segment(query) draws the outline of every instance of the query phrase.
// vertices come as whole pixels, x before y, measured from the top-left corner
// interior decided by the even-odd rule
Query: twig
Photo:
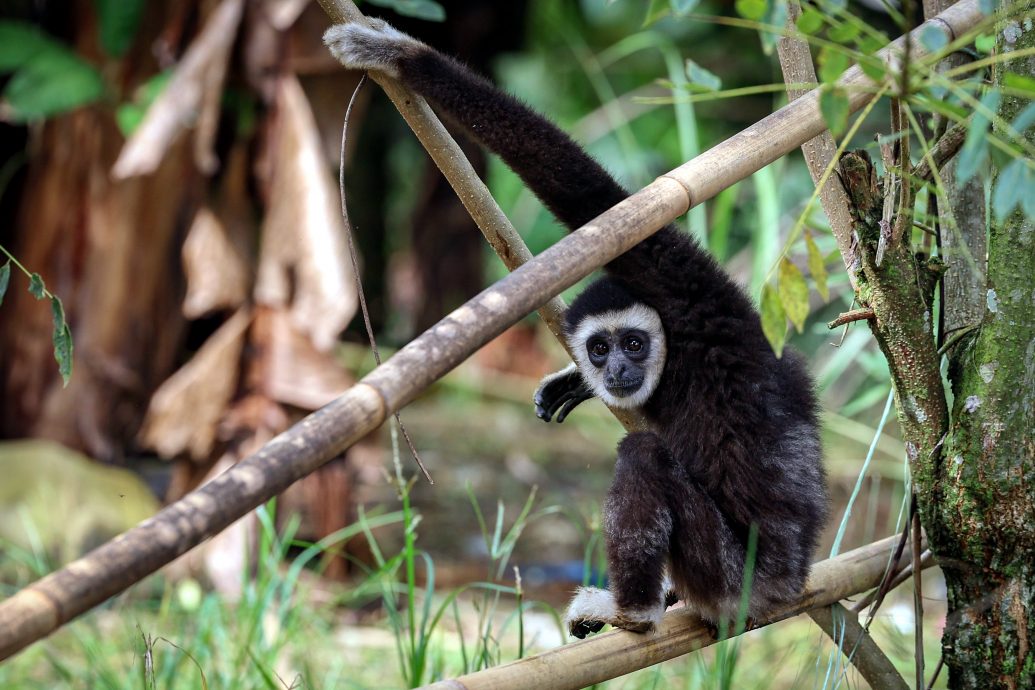
[[[913,569],[913,564],[911,560],[900,569],[896,570],[892,569],[893,574],[883,590],[883,594],[893,591],[902,584],[912,577]],[[851,606],[851,610],[858,614],[868,608],[882,591],[879,587],[873,590],[857,602]],[[925,549],[920,560],[922,568],[926,568],[933,563],[934,559],[933,554],[930,549]]]
[[[974,324],[956,330],[949,336],[938,350],[938,355],[943,355],[969,334],[980,327],[980,324]]]
[[[865,626],[868,630],[878,609],[889,591],[895,578],[895,570],[907,544],[911,525],[912,515],[916,508],[915,493],[911,499],[909,515],[898,542],[892,559],[889,563],[877,591],[872,605],[869,611]]]
[[[914,649],[916,680],[916,688],[924,688],[924,676],[923,621],[922,568],[913,568],[914,596],[914,617],[915,645]],[[912,562],[917,563],[921,562],[922,540],[919,510],[915,510],[912,519]]]
[[[933,690],[935,684],[944,664],[944,657],[940,656],[933,673],[931,678],[929,682],[926,686],[927,690]]]
[[[880,647],[858,621],[858,614],[847,609],[840,602],[827,607],[814,609],[808,613],[812,619],[840,648],[860,674],[872,688],[880,690],[908,690],[908,686],[900,674]]]
[[[862,320],[867,320],[875,318],[875,314],[872,308],[867,307],[852,310],[843,313],[827,324],[828,329],[834,329],[849,323]]]
[[[339,165],[339,190],[342,218],[346,236],[363,319],[366,332],[376,365],[380,366],[382,362],[374,334],[363,287],[359,262],[354,240],[354,234],[348,214],[345,187],[345,154],[350,117],[357,97],[367,80],[365,73],[360,79],[349,101],[343,120]],[[424,464],[411,438],[402,421],[400,412],[396,411],[394,415],[413,458],[429,483],[434,486],[434,481]]]
[[[963,144],[972,118],[968,119],[951,127],[943,134],[929,151],[930,157],[939,169],[959,151]],[[912,179],[918,182],[925,182],[930,180],[933,175],[928,157],[924,156],[912,169],[911,174]]]

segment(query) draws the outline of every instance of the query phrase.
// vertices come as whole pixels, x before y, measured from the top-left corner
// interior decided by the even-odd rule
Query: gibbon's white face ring
[[[586,316],[568,336],[569,345],[584,381],[605,404],[616,408],[630,409],[642,406],[651,396],[659,383],[666,356],[666,340],[660,316],[654,309],[644,304],[635,304],[624,309],[607,311]],[[604,383],[603,371],[594,366],[590,359],[585,345],[592,336],[599,333],[614,334],[627,329],[641,330],[650,337],[650,353],[643,363],[644,379],[639,388],[632,394],[620,397],[610,392]]]

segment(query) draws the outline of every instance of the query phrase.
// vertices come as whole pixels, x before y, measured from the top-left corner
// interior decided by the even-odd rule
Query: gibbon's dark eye
[[[589,353],[597,357],[604,357],[608,355],[609,351],[608,345],[602,341],[595,341],[590,343],[588,347]]]
[[[624,343],[624,347],[626,351],[636,353],[642,351],[642,343],[640,339],[634,336],[631,336],[626,339]]]

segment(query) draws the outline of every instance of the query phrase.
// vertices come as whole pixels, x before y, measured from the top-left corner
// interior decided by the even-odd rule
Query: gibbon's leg
[[[628,434],[619,446],[614,480],[604,505],[604,530],[608,560],[609,591],[582,587],[570,604],[566,618],[570,633],[578,637],[598,631],[604,623],[636,632],[648,632],[656,629],[664,612],[666,593],[663,589],[664,570],[669,548],[672,526],[668,495],[670,455],[657,435],[647,432]]]
[[[677,593],[693,611],[708,621],[717,624],[724,618],[731,623],[738,613],[744,576],[745,551],[749,530],[745,529],[738,535],[710,496],[679,467],[674,467],[671,474],[670,496],[675,537],[671,540],[669,571]]]

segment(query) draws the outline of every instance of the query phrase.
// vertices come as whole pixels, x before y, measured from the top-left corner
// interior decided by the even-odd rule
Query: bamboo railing
[[[617,630],[562,646],[546,652],[454,679],[442,681],[425,686],[425,690],[515,690],[519,688],[548,688],[552,690],[574,690],[620,676],[691,652],[717,642],[712,629],[686,609],[676,609],[666,614],[656,634],[640,634]],[[833,605],[846,598],[878,586],[890,564],[899,539],[893,536],[813,565],[806,588],[799,601],[777,610],[764,626],[816,608]],[[897,565],[902,567],[909,562],[908,552]]]
[[[135,583],[227,526],[355,443],[491,339],[541,305],[688,210],[810,140],[825,129],[815,90],[665,175],[568,236],[461,306],[382,364],[335,401],[300,421],[231,469],[131,529],[61,569],[29,585],[0,603],[0,661]],[[983,19],[978,0],[963,0],[913,31],[939,31],[953,39]],[[850,109],[857,110],[871,98],[874,84],[855,66],[839,80],[849,93]],[[897,40],[878,54],[891,65],[904,39]],[[336,22],[345,18],[343,9],[331,0],[320,0]],[[912,42],[912,60],[930,62],[922,43]]]

